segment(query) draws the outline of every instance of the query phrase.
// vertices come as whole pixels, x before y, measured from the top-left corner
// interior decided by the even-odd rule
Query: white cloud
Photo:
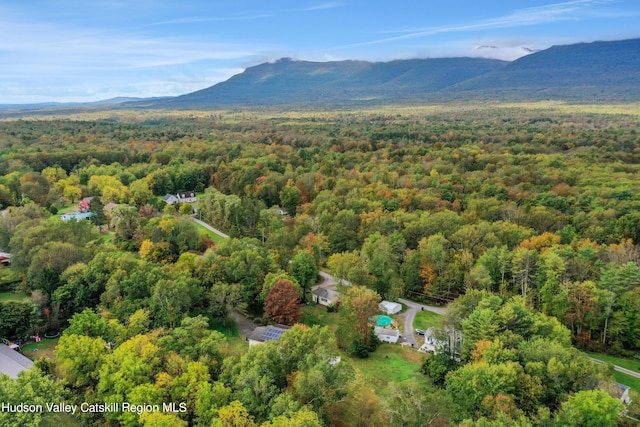
[[[446,33],[464,32],[480,30],[486,30],[527,26],[560,21],[575,20],[581,19],[589,14],[587,9],[592,7],[609,3],[614,0],[576,0],[558,3],[515,10],[511,13],[490,19],[456,25],[418,29],[395,30],[394,32],[403,34],[365,42],[344,45],[336,48],[341,49],[386,43]]]

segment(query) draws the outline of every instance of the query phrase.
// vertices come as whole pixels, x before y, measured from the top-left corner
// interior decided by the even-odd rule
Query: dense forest
[[[248,426],[391,425],[536,426],[633,425],[640,416],[640,396],[624,407],[617,398],[611,366],[593,364],[582,351],[605,353],[632,359],[640,357],[640,111],[639,105],[573,105],[561,103],[446,105],[328,111],[120,111],[33,116],[0,120],[0,249],[11,253],[11,267],[0,270],[0,295],[21,293],[25,299],[0,299],[0,336],[11,340],[62,331],[51,358],[39,358],[34,368],[15,380],[0,375],[0,397],[10,403],[63,401],[96,405],[123,402],[150,407],[176,401],[176,412],[151,410],[83,412],[66,419],[63,414],[0,412],[0,425],[51,425]],[[377,342],[367,321],[381,301],[402,298],[431,305],[448,305],[435,330],[445,344],[433,355],[402,348],[402,364],[416,368],[408,377],[371,384],[362,364],[392,345]],[[321,269],[351,284],[339,304],[311,320],[318,307],[305,304]],[[231,314],[240,313],[259,324],[280,323],[295,325],[277,340],[249,348],[236,332]],[[90,220],[63,221],[59,214],[73,210],[86,197]],[[166,204],[162,197],[182,191],[198,192],[197,203]],[[231,236],[227,240],[203,231],[191,218],[199,218]]]

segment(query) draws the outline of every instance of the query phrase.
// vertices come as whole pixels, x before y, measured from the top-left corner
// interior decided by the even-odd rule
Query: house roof
[[[18,373],[27,369],[33,365],[33,361],[32,361],[20,353],[10,348],[4,344],[0,344],[0,373],[5,374],[14,379],[18,377]]]
[[[399,337],[400,334],[398,329],[388,329],[380,327],[376,327],[375,326],[374,331],[376,335],[386,335],[395,337]]]
[[[182,199],[183,198],[194,198],[196,197],[196,193],[192,191],[186,191],[184,192],[178,192],[178,198]]]
[[[339,296],[338,292],[333,290],[321,287],[319,287],[312,291],[312,294],[330,300],[334,298]]]
[[[178,200],[177,196],[176,196],[172,194],[167,194],[161,199],[166,202],[166,201],[174,199]]]
[[[380,304],[378,305],[385,307],[385,310],[390,311],[394,311],[397,309],[402,309],[402,306],[399,304],[394,302],[386,301],[387,300],[380,302]]]
[[[261,342],[272,340],[278,340],[283,333],[291,327],[289,326],[276,324],[272,325],[263,327],[257,327],[248,338],[250,340]]]

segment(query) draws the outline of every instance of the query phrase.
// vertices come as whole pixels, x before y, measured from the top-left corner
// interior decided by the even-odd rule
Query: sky
[[[555,45],[600,40],[618,40],[640,37],[640,1],[636,0],[395,0],[270,0],[181,0],[0,0],[0,104],[52,102],[87,102],[119,97],[146,97],[179,95],[212,86],[251,66],[285,57],[302,60],[323,61],[353,59],[375,61],[399,59],[468,56],[513,60],[530,52]]]

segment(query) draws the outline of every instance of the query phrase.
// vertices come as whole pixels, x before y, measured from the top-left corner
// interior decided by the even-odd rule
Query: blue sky
[[[183,0],[179,1],[141,0],[0,0],[0,104],[41,102],[94,101],[119,96],[149,97],[181,94],[204,88],[224,80],[250,66],[284,57],[317,61],[352,59],[383,61],[395,59],[453,56],[480,56],[512,60],[527,53],[524,48],[541,49],[557,44],[640,37],[640,0],[571,0],[567,1],[499,0],[415,0],[411,1],[345,0],[308,1],[296,0],[248,1]]]

